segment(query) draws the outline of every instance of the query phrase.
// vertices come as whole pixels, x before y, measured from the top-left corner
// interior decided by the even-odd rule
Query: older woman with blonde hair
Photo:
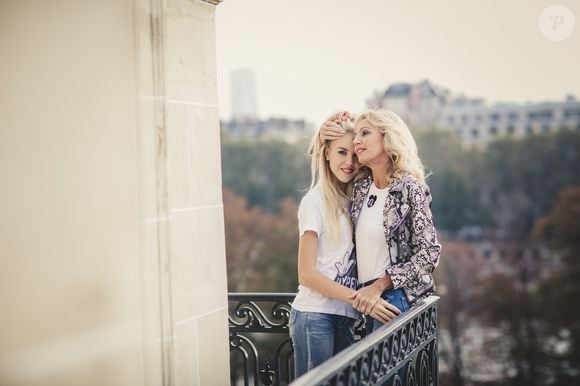
[[[359,161],[362,166],[355,180],[350,215],[354,230],[360,288],[353,296],[353,306],[361,312],[369,316],[367,323],[367,332],[373,331],[389,320],[375,305],[382,298],[404,312],[419,300],[435,292],[435,287],[432,274],[439,261],[441,247],[438,242],[431,211],[431,197],[429,188],[426,184],[424,168],[419,156],[415,141],[408,127],[397,114],[386,110],[367,110],[358,115],[355,124],[353,144]],[[327,120],[320,130],[322,140],[339,139],[344,132],[338,127]]]

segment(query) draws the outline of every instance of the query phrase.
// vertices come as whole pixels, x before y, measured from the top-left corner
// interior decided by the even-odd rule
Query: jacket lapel
[[[353,225],[353,229],[355,227],[361,212],[363,203],[365,198],[369,191],[372,180],[371,176],[367,176],[356,182],[353,191],[355,194],[353,198],[351,209],[351,221]]]

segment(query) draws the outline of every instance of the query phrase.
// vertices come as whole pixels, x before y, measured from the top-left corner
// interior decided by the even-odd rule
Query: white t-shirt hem
[[[324,308],[316,307],[300,306],[296,307],[293,303],[292,307],[301,312],[310,312],[323,313],[348,317],[357,320],[361,320],[361,314],[353,310],[353,312],[347,312],[349,311],[342,312],[339,310],[332,308]]]

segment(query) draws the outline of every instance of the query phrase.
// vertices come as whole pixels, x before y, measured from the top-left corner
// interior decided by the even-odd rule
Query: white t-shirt
[[[390,266],[388,246],[385,238],[383,220],[383,211],[387,195],[389,191],[388,187],[384,189],[378,189],[373,182],[363,203],[359,218],[356,224],[355,234],[357,259],[358,265],[358,279],[361,284],[373,279],[375,279],[385,276],[385,269]]]
[[[356,258],[353,253],[352,231],[349,223],[343,214],[341,215],[338,238],[334,238],[332,230],[328,229],[328,219],[321,186],[317,185],[302,198],[298,212],[299,228],[299,234],[300,238],[306,231],[314,231],[318,234],[317,253],[317,270],[339,284],[355,289],[357,285]],[[292,304],[293,308],[305,312],[319,312],[340,315],[360,319],[360,315],[349,303],[326,297],[300,284],[298,293]]]

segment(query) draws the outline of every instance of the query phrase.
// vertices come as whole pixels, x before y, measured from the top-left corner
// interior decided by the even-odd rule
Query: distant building
[[[432,128],[448,129],[455,133],[465,147],[475,146],[481,147],[498,138],[506,135],[520,138],[533,133],[547,132],[564,128],[580,130],[580,101],[570,95],[563,101],[555,101],[522,104],[508,103],[489,105],[481,98],[470,98],[463,96],[453,96],[447,89],[434,85],[428,79],[416,84],[398,83],[390,86],[383,92],[376,93],[366,101],[369,108],[384,108],[396,112],[412,128]]]
[[[243,137],[255,139],[259,138],[262,139],[279,139],[289,143],[295,143],[305,138],[311,137],[314,131],[312,126],[304,120],[292,120],[285,118],[270,118],[266,120],[250,119],[233,119],[229,121],[225,121],[221,123],[221,128],[234,138],[243,138]]]
[[[465,146],[483,146],[499,137],[506,136],[512,136],[516,138],[521,138],[530,134],[554,131],[564,128],[580,130],[580,102],[574,96],[568,96],[564,101],[531,103],[523,104],[497,104],[488,106],[480,99],[457,98],[449,102],[445,107],[437,126],[451,129]]]
[[[393,111],[399,115],[410,127],[433,127],[439,120],[449,94],[448,90],[439,87],[433,84],[427,79],[416,84],[404,83],[397,83],[390,86],[383,92],[376,92],[375,95],[367,100],[367,106],[370,108],[382,108]]]
[[[230,75],[231,87],[231,115],[233,120],[256,119],[257,117],[257,103],[256,80],[254,71],[250,69],[240,68],[232,71]]]

